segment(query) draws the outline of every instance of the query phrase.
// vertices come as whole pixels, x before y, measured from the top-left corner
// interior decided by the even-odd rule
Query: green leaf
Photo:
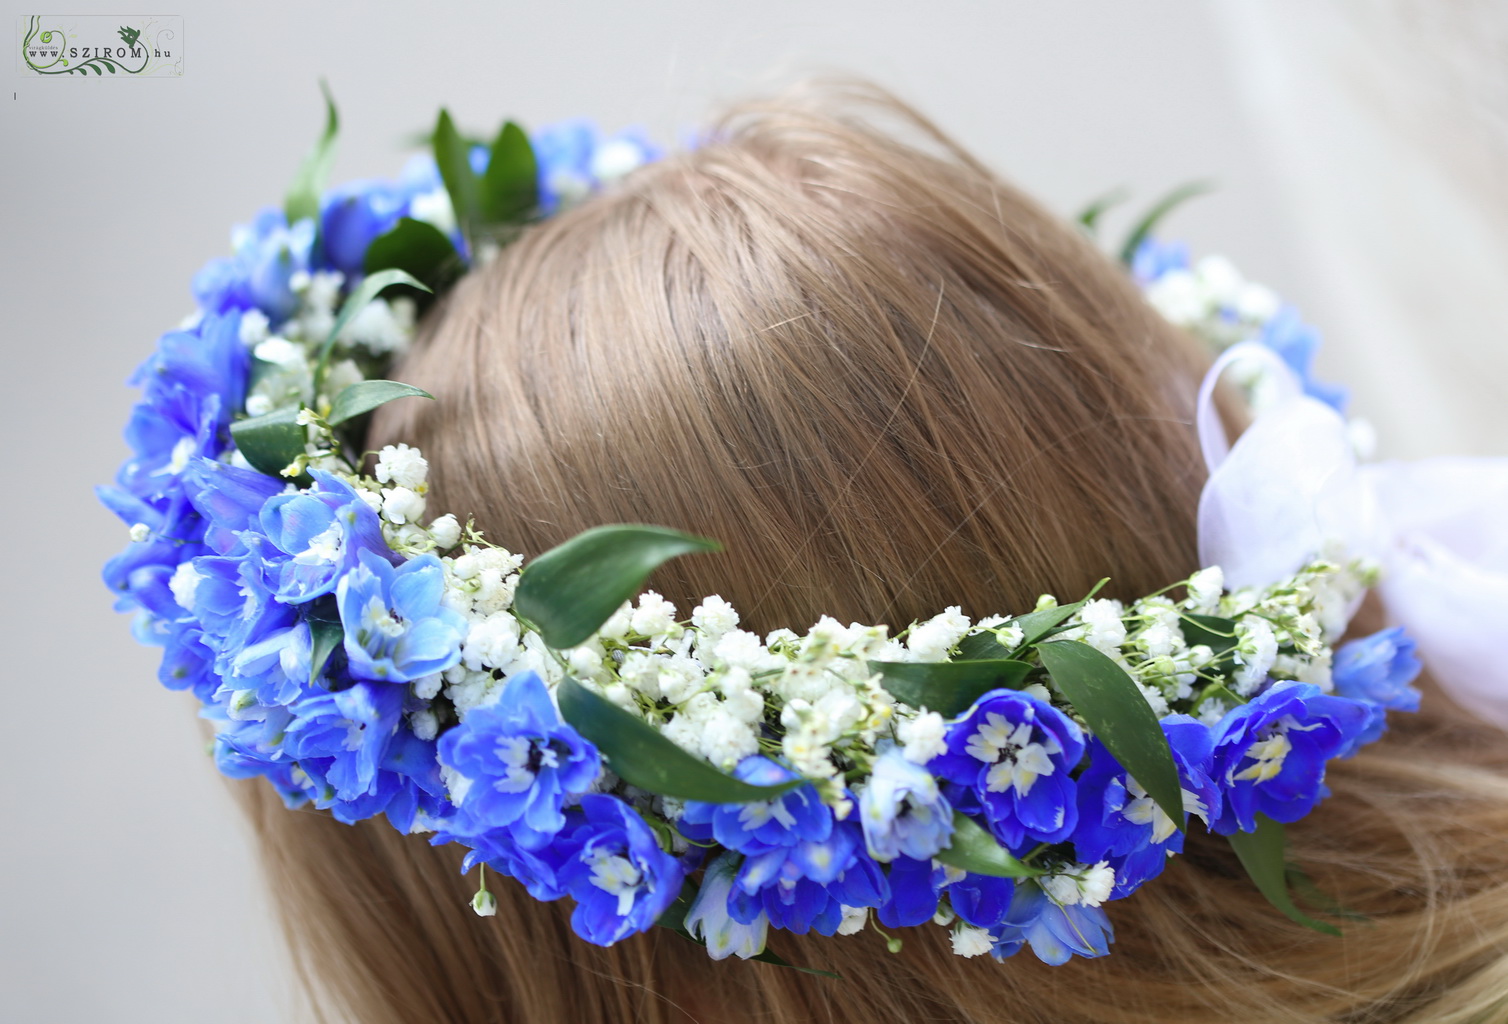
[[[451,200],[456,220],[468,238],[473,237],[480,213],[480,181],[471,166],[469,156],[470,144],[458,133],[447,110],[441,109],[433,136],[433,152],[440,175]]]
[[[333,163],[335,143],[339,124],[337,111],[327,83],[321,78],[320,86],[326,102],[326,124],[324,132],[298,169],[285,197],[284,210],[289,226],[304,218],[318,219],[320,209],[320,198],[328,180]]]
[[[315,684],[334,652],[344,643],[344,628],[338,617],[333,618],[322,615],[311,614],[307,621],[311,632],[312,648],[309,681],[311,685]]]
[[[403,216],[395,226],[373,240],[364,256],[364,272],[369,276],[388,269],[402,269],[437,293],[442,291],[464,272],[463,260],[448,237],[432,224]]]
[[[934,663],[918,663],[869,661],[870,671],[882,674],[882,685],[895,699],[915,708],[925,708],[951,718],[965,711],[983,694],[998,688],[1019,689],[1034,666],[1022,661],[1002,659],[998,660],[962,660]]]
[[[684,882],[680,893],[677,898],[660,916],[656,921],[656,926],[668,928],[684,938],[698,945],[704,945],[690,933],[685,923],[685,918],[690,911],[698,890],[697,886],[688,880]]]
[[[1238,832],[1226,837],[1248,874],[1264,897],[1275,907],[1292,920],[1316,931],[1339,937],[1342,932],[1337,927],[1310,917],[1297,907],[1288,891],[1285,858],[1286,836],[1285,826],[1260,814],[1256,814],[1256,831],[1250,833]]]
[[[1107,210],[1125,201],[1129,196],[1127,190],[1123,187],[1117,188],[1093,201],[1080,212],[1076,219],[1078,223],[1092,235],[1096,232],[1099,220]]]
[[[561,649],[577,646],[592,636],[624,602],[634,597],[654,570],[674,557],[691,553],[721,551],[721,546],[715,541],[660,527],[637,525],[611,525],[589,529],[527,563],[521,575],[515,597],[515,609],[532,623],[550,648]]]
[[[231,424],[230,430],[238,450],[255,469],[267,475],[281,478],[281,471],[305,452],[306,428],[297,423],[298,409],[285,409],[261,416],[240,420]]]
[[[567,676],[559,685],[556,692],[561,716],[597,748],[615,773],[629,784],[657,794],[712,803],[742,803],[771,800],[805,783],[799,778],[774,786],[758,786],[733,778],[678,747],[650,725]]]
[[[836,972],[798,966],[787,961],[771,950],[767,948],[749,959],[795,970],[809,974],[838,980],[842,980],[842,975]]]
[[[314,375],[316,393],[322,388],[329,359],[339,334],[352,319],[384,290],[395,285],[404,285],[426,292],[431,291],[428,287],[403,270],[390,269],[366,276],[346,299],[320,352]]]
[[[954,812],[954,829],[949,847],[937,853],[935,859],[950,866],[974,873],[998,877],[1019,878],[1034,877],[1043,873],[1013,856],[986,830],[962,812]]]
[[[1119,257],[1122,264],[1129,268],[1139,247],[1166,215],[1185,202],[1200,195],[1213,191],[1214,183],[1205,181],[1195,181],[1177,187],[1151,208],[1134,227],[1123,244]]]
[[[528,136],[518,125],[510,121],[504,124],[490,150],[489,162],[481,183],[481,201],[480,210],[482,222],[488,225],[519,222],[532,212],[538,201],[538,166]]]
[[[1067,605],[1060,605],[1032,612],[1012,619],[1004,625],[1014,626],[1022,630],[1024,637],[1021,647],[1035,646],[1048,637],[1060,631],[1063,623],[1069,618],[1083,608],[1108,581],[1107,577],[1099,581],[1083,599]]]
[[[410,396],[427,398],[432,400],[434,396],[422,389],[398,382],[383,380],[366,380],[351,385],[344,389],[333,403],[327,422],[333,426],[369,412],[382,405],[397,399]]]
[[[1057,641],[1040,645],[1036,650],[1056,685],[1112,756],[1132,775],[1181,830],[1185,820],[1180,779],[1167,740],[1157,718],[1132,678],[1106,655],[1087,644],[1076,641]]]
[[[1207,645],[1216,656],[1223,654],[1236,646],[1235,625],[1233,620],[1212,616],[1193,614],[1185,614],[1180,617],[1180,629],[1188,646]]]

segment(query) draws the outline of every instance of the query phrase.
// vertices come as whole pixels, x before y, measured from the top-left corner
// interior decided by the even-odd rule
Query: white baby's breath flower
[[[476,671],[486,668],[506,670],[519,655],[520,633],[518,621],[511,613],[497,612],[470,624],[462,650],[463,663],[469,670]]]
[[[936,712],[926,711],[911,719],[900,721],[897,725],[897,735],[903,746],[903,754],[909,761],[921,765],[946,752],[946,724],[942,716]]]
[[[836,932],[841,935],[852,935],[861,932],[868,923],[869,909],[864,907],[857,907],[841,906],[842,917]]]
[[[1257,688],[1271,669],[1277,656],[1278,647],[1276,637],[1271,626],[1266,620],[1253,616],[1244,616],[1237,622],[1236,631],[1238,641],[1235,656],[1240,666],[1235,679],[1235,691],[1240,696],[1247,696]]]
[[[412,713],[409,717],[410,727],[416,736],[422,740],[433,740],[438,732],[438,719],[432,710],[424,709]]]
[[[739,625],[740,617],[732,605],[720,596],[714,595],[704,599],[692,612],[691,621],[694,626],[713,641]]]
[[[238,335],[241,342],[249,348],[253,348],[268,337],[270,323],[268,317],[259,309],[251,308],[243,311],[238,324]]]
[[[148,540],[151,536],[151,528],[145,523],[139,522],[130,526],[128,531],[131,541],[137,543],[142,543]]]
[[[436,672],[415,680],[411,683],[414,696],[424,700],[430,700],[437,696],[442,688],[444,681],[444,673]]]
[[[436,227],[443,234],[449,235],[454,232],[456,225],[454,210],[447,190],[441,187],[428,192],[417,195],[410,201],[409,216],[416,220],[428,223]]]
[[[423,517],[425,510],[425,500],[420,494],[406,487],[385,488],[382,493],[382,516],[396,526],[416,522]]]
[[[673,604],[654,591],[646,591],[641,597],[631,616],[631,629],[637,634],[648,637],[662,637],[672,632],[676,627],[676,610]]]
[[[972,958],[991,952],[995,941],[988,930],[960,922],[954,926],[951,936],[952,947],[954,954],[968,958]]]
[[[907,647],[913,659],[918,662],[934,662],[947,660],[950,649],[960,641],[970,628],[970,619],[962,614],[960,606],[951,606],[941,613],[928,620],[913,627],[907,635]]]
[[[1215,610],[1223,591],[1224,582],[1223,571],[1219,566],[1212,566],[1200,570],[1189,579],[1187,587],[1188,595],[1186,605],[1195,612],[1207,614]]]
[[[191,561],[185,561],[178,565],[169,581],[169,588],[176,603],[187,611],[193,611],[196,591],[200,581],[207,577],[197,571]]]
[[[741,668],[750,672],[757,671],[765,667],[771,657],[757,635],[743,630],[733,629],[719,639],[713,650],[713,656],[720,663],[731,668]]]
[[[374,474],[379,482],[415,490],[423,486],[427,480],[428,464],[419,449],[401,443],[395,446],[389,445],[380,450]]]
[[[1087,603],[1078,615],[1087,628],[1085,642],[1103,652],[1108,653],[1119,649],[1126,639],[1126,628],[1122,618],[1123,608],[1119,602],[1107,599],[1097,599]]]

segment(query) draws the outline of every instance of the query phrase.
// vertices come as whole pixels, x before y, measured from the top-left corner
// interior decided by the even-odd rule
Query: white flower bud
[[[459,542],[461,535],[461,527],[454,514],[447,514],[432,521],[429,528],[429,533],[438,549],[447,550],[454,547]]]

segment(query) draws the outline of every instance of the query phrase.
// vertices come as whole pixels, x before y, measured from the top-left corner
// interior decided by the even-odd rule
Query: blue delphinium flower
[[[1257,340],[1278,354],[1300,379],[1305,393],[1333,407],[1337,412],[1344,413],[1349,401],[1349,392],[1343,387],[1318,380],[1314,375],[1313,364],[1320,345],[1318,330],[1304,322],[1295,307],[1284,304],[1264,326]]]
[[[225,312],[238,309],[258,308],[276,324],[296,312],[298,299],[291,286],[294,273],[311,270],[316,232],[315,222],[306,218],[289,227],[282,209],[269,207],[261,211],[250,225],[239,225],[232,232],[232,257],[211,261],[194,277],[193,290],[200,307],[208,312]]]
[[[728,905],[740,857],[726,850],[707,867],[697,894],[685,916],[684,926],[690,934],[704,942],[712,959],[721,960],[733,954],[745,960],[762,952],[765,948],[769,921],[768,916],[761,910],[750,923],[739,922],[729,915]]]
[[[325,257],[331,265],[351,278],[362,274],[365,254],[374,239],[394,226],[406,208],[409,197],[392,183],[373,180],[356,180],[339,185],[324,193],[320,216],[320,240]]]
[[[275,576],[274,587],[281,602],[299,604],[333,592],[341,580],[358,567],[364,552],[396,565],[403,560],[386,545],[376,513],[344,480],[319,470],[314,470],[315,487],[307,492],[276,495],[266,502],[259,515],[260,528],[275,549],[267,556],[269,574]]]
[[[1075,784],[1069,773],[1078,765],[1084,751],[1083,733],[1073,721],[1044,701],[1022,692],[1000,689],[984,694],[964,716],[950,726],[945,739],[949,750],[926,765],[933,774],[973,790],[997,839],[1014,849],[1029,841],[1056,842],[1070,835],[1078,817]]]
[[[929,859],[919,860],[902,855],[888,863],[886,875],[890,896],[876,911],[883,926],[896,928],[918,925],[932,919],[938,908],[942,888],[951,878],[963,874]]]
[[[467,629],[463,616],[442,604],[444,588],[444,567],[432,553],[416,557],[396,568],[374,553],[362,549],[358,566],[342,577],[337,588],[337,599],[345,634],[345,650],[353,677],[403,683],[445,670],[460,661],[460,642]]]
[[[1050,965],[1061,965],[1076,955],[1087,958],[1107,956],[1109,943],[1113,940],[1113,929],[1102,907],[1079,904],[1064,906],[1054,901],[1034,882],[1026,881],[1017,886],[1004,920],[995,930],[997,941],[992,954],[999,960],[1015,954],[1024,945],[1028,945],[1039,959]]]
[[[566,800],[586,792],[601,772],[598,750],[561,719],[540,677],[532,672],[509,679],[497,703],[472,710],[463,721],[440,737],[438,751],[441,762],[471,782],[460,799],[461,812],[473,832],[503,829],[524,849],[539,850],[566,826],[563,808]]]
[[[859,800],[860,819],[870,855],[882,862],[889,862],[902,855],[921,860],[929,859],[950,843],[953,827],[951,806],[940,790],[936,779],[925,769],[907,759],[899,748],[892,744],[881,748]]]
[[[1419,709],[1420,693],[1411,684],[1423,668],[1415,653],[1416,644],[1400,627],[1394,627],[1342,645],[1334,654],[1332,675],[1336,693],[1361,702],[1371,709],[1370,719],[1366,727],[1341,755],[1348,756],[1361,746],[1379,739],[1386,727],[1386,713],[1389,709],[1413,712]]]
[[[827,839],[804,841],[747,858],[738,873],[728,906],[730,915],[739,923],[752,924],[764,913],[774,927],[802,934],[810,930],[829,935],[834,934],[842,921],[844,907],[880,907],[890,898],[888,883],[878,863],[865,850],[861,827],[851,821],[835,823]]]
[[[583,822],[560,840],[564,853],[558,873],[559,880],[578,904],[572,915],[572,928],[586,941],[605,946],[652,927],[679,895],[684,875],[680,863],[661,849],[652,830],[630,806],[616,797],[591,793],[580,800]]]
[[[733,804],[710,804],[697,801],[687,801],[683,821],[694,828],[687,834],[696,837],[697,826],[710,826],[710,836],[727,849],[749,854],[762,854],[808,842],[820,843],[828,838],[834,828],[832,811],[822,804],[814,787],[807,783],[773,800]],[[794,772],[764,757],[755,755],[743,759],[733,770],[734,777],[754,785],[772,786],[798,778]]]
[[[1293,822],[1305,817],[1328,791],[1323,782],[1326,763],[1348,749],[1372,720],[1366,704],[1343,697],[1322,694],[1315,685],[1282,681],[1253,700],[1229,711],[1214,730],[1213,777],[1222,790],[1223,803],[1220,814],[1211,827],[1220,834],[1255,830],[1257,812],[1279,822]]]
[[[1172,271],[1190,269],[1190,256],[1187,244],[1182,242],[1166,242],[1148,235],[1139,245],[1133,255],[1131,270],[1134,278],[1143,288]]]
[[[1091,864],[1108,860],[1115,871],[1117,885],[1111,898],[1121,898],[1162,871],[1169,853],[1183,852],[1184,832],[1111,755],[1097,737],[1089,742],[1089,764],[1078,780],[1079,821],[1072,837],[1078,860]],[[1208,726],[1186,715],[1168,715],[1161,723],[1178,771],[1185,809],[1209,822],[1219,816],[1221,791],[1210,776],[1214,741]]]

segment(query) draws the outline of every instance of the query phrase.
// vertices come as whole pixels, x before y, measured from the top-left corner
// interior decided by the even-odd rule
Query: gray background
[[[397,173],[400,142],[446,103],[464,126],[488,130],[507,114],[533,124],[586,113],[609,128],[638,122],[668,140],[725,101],[823,70],[857,71],[901,92],[996,167],[1064,213],[1118,184],[1145,200],[1190,177],[1216,177],[1221,191],[1180,213],[1171,228],[1201,251],[1223,250],[1253,277],[1276,286],[1328,331],[1323,370],[1357,388],[1359,409],[1378,424],[1384,454],[1503,453],[1508,213],[1504,5],[1495,3],[1244,2],[882,3],[869,0],[675,3],[183,4],[162,11],[184,16],[185,76],[176,80],[39,80],[14,73],[0,91],[0,305],[4,347],[3,482],[4,773],[0,860],[0,1016],[5,1021],[272,1021],[297,1015],[286,968],[246,835],[206,757],[190,703],[154,683],[155,653],[133,645],[96,575],[127,537],[89,493],[126,455],[119,435],[134,395],[122,383],[156,338],[190,310],[189,278],[206,259],[226,252],[229,226],[276,199],[320,126],[317,78],[328,77],[344,116],[336,179]],[[18,7],[7,0],[3,39],[14,48]],[[119,13],[119,7],[73,4],[74,13]]]

